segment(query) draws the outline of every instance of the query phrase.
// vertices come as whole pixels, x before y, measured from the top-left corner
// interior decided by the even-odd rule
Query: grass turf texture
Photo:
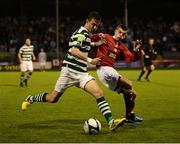
[[[133,81],[134,87],[138,93],[136,101],[136,113],[144,118],[144,123],[137,125],[126,124],[114,132],[109,132],[107,125],[104,118],[98,109],[94,98],[82,90],[75,87],[68,89],[58,102],[54,104],[42,103],[35,103],[25,111],[21,111],[21,103],[27,95],[46,91],[49,92],[53,89],[56,81],[59,75],[59,72],[34,72],[32,77],[30,80],[29,87],[19,88],[19,80],[20,72],[0,72],[0,142],[65,142],[97,142],[107,143],[116,142],[120,143],[127,142],[180,142],[180,74],[180,70],[157,70],[152,73],[150,82],[143,81],[138,83],[136,80],[140,72],[139,70],[121,70],[118,72]],[[123,97],[112,92],[100,84],[104,91],[104,94],[111,107],[114,117],[124,116],[124,106]],[[88,135],[83,132],[83,122],[90,117],[96,117],[102,123],[102,130],[100,134],[96,135]],[[93,76],[97,77],[95,70],[90,72]]]

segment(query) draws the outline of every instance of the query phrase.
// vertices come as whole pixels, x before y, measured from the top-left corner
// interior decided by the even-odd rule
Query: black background
[[[59,7],[60,9],[59,14],[65,16],[77,16],[81,17],[86,16],[89,11],[95,10],[100,12],[102,16],[107,17],[116,16],[120,16],[120,17],[124,15],[124,1],[122,0],[59,0]],[[0,16],[55,16],[56,0],[1,0],[0,3]],[[139,16],[148,17],[158,16],[173,17],[171,18],[179,19],[180,13],[180,0],[128,0],[128,11],[129,17]]]

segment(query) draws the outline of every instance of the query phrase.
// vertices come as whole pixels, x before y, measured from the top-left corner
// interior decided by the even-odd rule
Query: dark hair
[[[32,40],[31,39],[29,36],[25,36],[27,37],[24,37],[24,42],[28,39]]]
[[[153,39],[155,40],[155,37],[151,36],[150,37],[149,35],[148,40]]]
[[[125,25],[121,24],[117,24],[115,28],[116,29],[121,28],[125,31],[127,31],[127,27]]]
[[[89,13],[87,19],[90,20],[94,18],[95,19],[99,21],[101,21],[101,17],[99,13],[95,11],[93,11]]]

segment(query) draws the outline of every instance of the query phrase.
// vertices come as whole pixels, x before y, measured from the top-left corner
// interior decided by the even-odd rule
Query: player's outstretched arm
[[[37,60],[36,59],[34,52],[33,51],[32,56],[33,60]]]
[[[100,46],[104,44],[107,44],[107,40],[105,39],[105,35],[102,33],[98,33],[100,34],[94,34],[91,38],[91,40],[94,42],[91,42],[91,46]]]
[[[90,58],[79,50],[78,48],[74,47],[71,49],[71,54],[76,57],[83,60],[88,62],[94,65],[99,64],[100,60],[100,58],[96,58],[92,59]]]
[[[20,63],[22,63],[22,60],[21,55],[22,54],[18,53],[18,58]]]

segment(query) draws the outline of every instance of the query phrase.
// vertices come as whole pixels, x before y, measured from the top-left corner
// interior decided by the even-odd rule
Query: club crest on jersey
[[[116,54],[113,53],[109,51],[108,54],[108,56],[114,59],[116,59]]]
[[[77,36],[77,41],[82,42],[85,40],[85,36],[81,34],[77,34],[78,38]]]

